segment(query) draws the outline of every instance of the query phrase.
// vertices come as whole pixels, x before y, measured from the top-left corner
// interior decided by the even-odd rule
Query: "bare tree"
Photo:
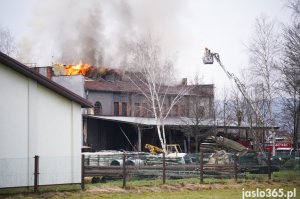
[[[238,126],[241,126],[242,122],[246,120],[247,122],[247,115],[248,115],[246,111],[247,106],[247,102],[240,92],[237,88],[232,88],[231,93],[230,99],[230,104],[229,108],[232,110],[230,112],[231,116],[230,118],[233,123],[237,123]]]
[[[298,0],[287,0],[287,7],[291,9],[292,13],[293,22],[296,22],[300,20],[300,1]]]
[[[13,56],[16,51],[16,47],[17,49],[14,38],[11,33],[8,29],[3,29],[5,28],[0,27],[0,51],[4,53],[9,56]]]
[[[139,90],[140,94],[144,96],[146,105],[145,108],[155,117],[157,130],[162,149],[166,150],[165,124],[164,123],[174,106],[182,97],[182,96],[188,92],[188,87],[184,86],[175,86],[174,59],[170,58],[166,59],[162,57],[161,49],[157,41],[154,41],[150,36],[140,40],[130,46],[129,53],[125,69],[127,76],[134,86]]]
[[[283,120],[286,128],[292,129],[293,135],[293,141],[295,151],[298,147],[299,137],[299,130],[300,108],[299,90],[300,80],[300,18],[300,0],[289,0],[288,3],[288,7],[291,8],[293,14],[292,17],[292,25],[284,27],[283,33],[284,41],[284,52],[282,62],[280,69],[282,73],[283,77],[281,88],[284,112],[283,113]]]
[[[256,20],[255,29],[254,35],[248,47],[250,60],[250,71],[253,75],[253,79],[260,87],[262,86],[265,93],[265,99],[266,113],[263,118],[266,123],[273,125],[275,124],[273,113],[274,115],[273,106],[273,101],[276,95],[276,91],[279,82],[278,79],[280,76],[277,69],[278,67],[278,58],[280,54],[280,41],[279,37],[276,32],[276,23],[272,21],[269,21],[266,17],[262,16]]]

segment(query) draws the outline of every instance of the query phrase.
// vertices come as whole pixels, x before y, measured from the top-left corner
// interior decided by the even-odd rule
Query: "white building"
[[[72,183],[80,183],[81,179],[81,160],[82,130],[82,121],[81,108],[91,107],[91,103],[45,77],[33,71],[22,64],[0,52],[0,188],[9,187],[33,186],[34,176],[34,155],[40,156],[39,169],[40,167],[39,184],[42,185]]]

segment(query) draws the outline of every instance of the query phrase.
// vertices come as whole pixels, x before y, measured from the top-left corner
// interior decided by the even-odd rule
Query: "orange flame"
[[[66,75],[76,75],[80,74],[82,75],[86,75],[86,74],[90,68],[90,64],[82,64],[82,61],[80,61],[80,63],[76,65],[69,65],[65,66],[65,69]]]

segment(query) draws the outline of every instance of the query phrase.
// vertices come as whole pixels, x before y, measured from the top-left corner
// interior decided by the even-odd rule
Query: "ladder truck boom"
[[[221,63],[220,58],[218,53],[212,53],[209,49],[205,48],[205,54],[203,58],[203,63],[206,64],[213,64],[214,60],[215,59],[219,64],[223,70],[226,74],[229,79],[231,80],[233,79],[239,90],[242,94],[245,99],[250,106],[252,110],[256,116],[258,120],[261,124],[264,124],[264,120],[261,113],[260,112],[256,106],[252,101],[250,97],[246,91],[244,84],[242,84],[240,80],[232,73],[226,70],[225,66]]]
[[[232,73],[226,70],[225,66],[221,63],[220,58],[218,53],[212,53],[209,49],[205,48],[205,53],[203,59],[203,63],[206,64],[213,64],[214,60],[215,59],[219,64],[222,68],[225,73],[226,73],[227,77],[231,80],[233,79],[240,92],[241,92],[243,96],[246,100],[249,105],[256,116],[258,120],[261,125],[264,125],[265,123],[264,119],[261,113],[254,103],[252,101],[250,97],[246,91],[244,84],[242,84],[240,80]],[[275,133],[273,133],[273,145],[275,144]],[[262,148],[260,144],[259,147],[262,152],[266,150]],[[273,156],[275,155],[275,146],[273,146]],[[255,140],[255,144],[256,142],[257,144],[255,135],[254,134],[252,135]]]

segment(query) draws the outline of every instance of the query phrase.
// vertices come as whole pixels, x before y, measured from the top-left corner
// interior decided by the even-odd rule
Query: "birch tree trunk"
[[[180,86],[176,85],[176,79],[174,73],[174,59],[168,58],[162,58],[160,45],[149,36],[138,41],[129,46],[128,55],[128,59],[125,64],[124,73],[137,91],[139,95],[143,96],[145,100],[144,104],[148,104],[150,108],[148,110],[156,120],[156,127],[160,143],[164,151],[166,150],[166,144],[165,127],[164,122],[169,115],[174,106],[187,92],[189,88],[186,86]],[[166,110],[164,110],[164,106],[167,102],[168,95],[174,96]]]

